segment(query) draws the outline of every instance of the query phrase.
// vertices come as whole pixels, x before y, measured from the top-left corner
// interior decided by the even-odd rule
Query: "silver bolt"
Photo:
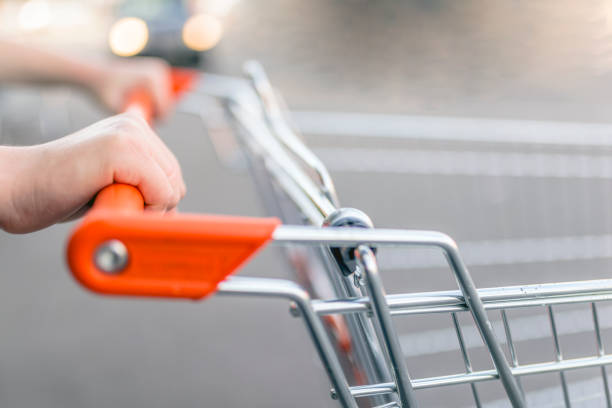
[[[301,312],[296,303],[291,301],[289,310],[291,315],[296,318],[301,316]]]
[[[127,266],[129,257],[127,248],[120,240],[109,240],[100,245],[96,251],[94,257],[94,262],[97,268],[108,274],[118,274]]]
[[[354,286],[358,289],[359,289],[364,286],[365,286],[365,276],[360,266],[357,264],[355,267],[355,271],[353,275],[353,280]]]

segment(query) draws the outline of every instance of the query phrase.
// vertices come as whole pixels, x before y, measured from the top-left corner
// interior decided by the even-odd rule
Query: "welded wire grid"
[[[522,150],[525,141],[541,146],[563,146],[562,152],[539,151],[527,154],[484,150],[475,152],[439,152],[427,145],[423,151],[407,151],[397,150],[380,152],[384,159],[376,160],[376,149],[362,157],[357,155],[362,150],[342,148],[341,154],[329,147],[315,148],[315,152],[337,172],[355,171],[362,172],[460,176],[487,178],[485,185],[518,180],[537,182],[543,178],[562,180],[561,188],[552,191],[542,184],[539,195],[528,199],[538,213],[547,214],[546,203],[558,198],[551,193],[561,193],[567,198],[558,209],[564,214],[577,215],[586,227],[578,234],[564,235],[550,226],[557,221],[554,216],[543,216],[544,223],[551,229],[550,237],[532,238],[517,238],[506,222],[500,238],[461,242],[469,266],[506,265],[529,262],[602,259],[611,257],[612,238],[607,229],[612,219],[606,210],[602,224],[605,230],[600,232],[594,219],[603,220],[591,211],[601,209],[597,204],[605,201],[586,193],[580,207],[569,209],[580,195],[571,193],[582,189],[568,184],[586,180],[606,181],[610,176],[608,125],[534,123],[456,120],[444,127],[444,120],[435,119],[438,129],[454,129],[458,135],[470,134],[469,143],[492,142]],[[505,293],[507,288],[480,290],[499,341],[503,343],[512,372],[519,377],[519,385],[539,372],[555,379],[556,385],[525,386],[528,405],[541,407],[574,406],[611,406],[606,365],[612,363],[612,355],[606,353],[606,329],[612,327],[612,307],[598,304],[612,298],[612,282],[599,280],[596,286],[585,281],[568,288],[564,284],[548,286],[544,295],[496,300],[495,293]],[[483,346],[474,324],[460,321],[467,309],[460,292],[392,295],[387,297],[392,315],[427,315],[431,313],[449,315],[448,330],[437,329],[414,334],[400,334],[399,339],[410,370],[410,359],[429,354],[431,348],[423,347],[423,339],[435,342],[437,337],[454,335],[453,348],[449,351],[448,341],[435,349],[437,353],[457,352],[464,366],[464,371],[449,374],[444,366],[437,367],[441,375],[423,377],[413,376],[411,383],[418,395],[428,389],[438,389],[443,386],[468,387],[463,395],[471,395],[474,400],[465,406],[510,406],[500,391],[495,399],[486,389],[488,383],[495,382],[496,374],[492,368],[477,369],[471,354]],[[383,267],[394,269],[421,269],[441,266],[440,258],[414,252],[408,260],[390,253],[380,257]],[[545,330],[550,341],[548,352],[538,361],[521,361],[520,346],[534,341],[535,336],[528,333]],[[427,118],[413,117],[399,124],[409,128],[390,135],[390,139],[423,134],[428,138],[438,136]],[[569,358],[564,354],[564,338],[592,332],[592,352]],[[393,384],[373,384],[351,388],[358,400],[368,395],[395,393],[398,388]],[[336,126],[337,118],[333,118],[332,125],[317,129],[304,129],[311,134],[330,134],[330,129],[341,129],[344,133],[353,131],[345,125],[358,123],[359,116],[341,119],[343,126]],[[574,311],[557,311],[557,304],[588,305],[592,309],[590,321]],[[302,113],[297,115],[300,128],[322,122],[321,114]],[[547,325],[532,323],[534,319],[506,309],[520,307],[548,320]],[[369,125],[399,122],[399,118],[368,118]],[[572,372],[590,369],[588,378],[576,380],[568,378]],[[604,198],[611,192],[607,182],[601,189],[592,189]],[[362,126],[358,136],[379,138]],[[473,201],[482,200],[488,193],[476,190]],[[515,223],[524,230],[531,222],[518,219]],[[513,219],[513,211],[500,217],[504,222]],[[440,130],[439,140],[448,140],[449,136]],[[567,146],[581,145],[577,151],[567,151]],[[556,134],[551,140],[533,136]],[[485,133],[488,137],[479,141],[471,139]],[[567,288],[560,297],[555,290],[559,287]],[[435,191],[436,178],[427,183]],[[372,314],[367,305],[360,313]],[[491,132],[483,131],[483,126],[491,126]],[[570,326],[562,326],[563,321],[571,322]],[[463,207],[470,207],[470,203],[463,201]],[[403,297],[409,304],[401,306]],[[327,314],[322,307],[318,314]],[[525,134],[525,140],[515,138]],[[593,152],[594,147],[605,151]],[[543,128],[533,132],[534,126]]]
[[[360,190],[353,192],[348,184],[337,183],[344,199],[367,208],[377,208],[371,214],[377,224],[440,229],[456,237],[467,265],[477,281],[489,286],[515,285],[521,283],[553,282],[607,277],[612,256],[612,219],[609,207],[612,191],[609,181],[612,165],[610,125],[602,123],[579,123],[543,121],[372,114],[341,112],[293,111],[292,116],[313,150],[340,180],[360,179]],[[608,297],[599,293],[593,297],[582,295],[568,306],[551,294],[551,300],[534,299],[518,310],[505,310],[505,303],[489,311],[498,340],[503,344],[506,355],[530,406],[556,407],[569,406],[610,406],[605,350],[612,309],[606,303],[598,305]],[[454,352],[468,377],[460,379],[445,376],[444,384],[464,384],[453,388],[457,406],[509,406],[501,393],[490,391],[490,381],[485,381],[478,375],[493,366],[482,367],[482,341],[475,327],[461,318],[462,312],[438,308],[448,319],[444,322],[441,316],[420,319],[413,325],[401,322],[400,339],[417,390],[440,389],[429,376],[452,369],[443,360]],[[407,255],[399,251],[384,252],[379,255],[380,267],[391,276],[386,285],[390,291],[435,290],[440,281],[436,272],[446,267],[444,259],[429,248],[420,248]],[[367,188],[371,197],[388,197],[374,205],[360,192]],[[398,203],[404,204],[405,215],[396,210]],[[531,375],[531,370],[545,370],[547,374]],[[593,307],[592,317],[586,316],[586,307]],[[471,394],[474,400],[466,401],[462,396]],[[391,192],[387,185],[402,186]],[[400,270],[401,278],[393,277]]]
[[[562,214],[561,222],[576,212],[571,203],[578,197],[590,197],[588,189],[583,196],[573,193],[575,187],[582,193],[584,180],[608,178],[609,159],[592,149],[607,149],[609,141],[604,134],[607,126],[564,125],[562,134],[548,139],[534,136],[551,134],[561,128],[555,124],[473,120],[432,119],[415,117],[398,118],[379,116],[308,113],[297,114],[299,123],[308,134],[343,137],[347,132],[347,124],[365,118],[363,125],[351,132],[367,141],[385,139],[406,148],[381,150],[364,147],[315,147],[314,152],[334,171],[342,173],[360,173],[417,175],[420,183],[431,187],[422,203],[440,203],[438,191],[446,191],[457,197],[470,196],[470,200],[448,201],[456,208],[466,208],[482,215],[487,213],[482,186],[493,186],[502,191],[508,186],[523,191],[523,181],[528,182],[535,195],[520,194],[517,201],[525,208],[531,208],[530,217],[515,218],[513,210],[498,217],[502,225],[495,229],[494,238],[465,242],[469,265],[483,266],[598,258],[607,258],[612,240],[598,228],[609,226],[608,217],[598,225],[590,213],[595,201],[589,198],[580,203],[579,221],[586,217],[583,230],[597,230],[595,235],[570,235],[549,209],[551,201],[561,203],[555,209]],[[484,348],[491,352],[497,342],[505,344],[508,363],[520,389],[527,388],[527,401],[534,406],[569,406],[573,403],[593,403],[593,397],[608,396],[608,389],[589,392],[592,383],[572,382],[590,394],[572,398],[573,387],[564,371],[590,367],[604,367],[608,357],[599,353],[604,344],[598,324],[595,336],[600,340],[596,349],[598,354],[569,359],[564,357],[562,340],[553,306],[559,299],[547,303],[547,294],[539,294],[521,307],[544,308],[548,320],[551,357],[533,361],[521,362],[521,354],[515,345],[533,340],[520,329],[520,336],[513,336],[513,320],[504,303],[491,308],[501,310],[498,319],[504,331],[497,331],[498,342],[488,341]],[[392,368],[394,382],[352,386],[351,393],[359,400],[374,396],[399,394],[401,406],[413,406],[404,389],[425,390],[448,386],[467,386],[474,400],[468,406],[509,406],[502,392],[480,391],[490,383],[499,382],[497,372],[489,360],[489,367],[477,368],[470,353],[483,345],[473,324],[463,329],[458,316],[464,314],[467,304],[436,307],[431,312],[450,312],[454,343],[463,363],[463,372],[448,373],[448,368],[438,358],[439,374],[413,378],[408,385],[405,380],[412,365],[399,368],[395,347],[388,331],[378,340],[386,351],[387,362]],[[394,269],[419,269],[443,266],[442,258],[425,253],[407,259],[391,255],[380,257],[384,267]],[[536,387],[523,387],[521,376],[553,373],[560,387],[559,399],[540,381]],[[413,338],[426,341],[429,334],[426,330],[416,336],[400,335],[397,341],[404,348],[403,353],[409,359],[427,354],[427,348],[411,348]],[[379,335],[384,316],[374,310],[382,303],[373,299],[372,304],[361,311],[350,310],[341,313],[365,313],[375,317]],[[477,233],[487,234],[493,227],[481,216],[473,218],[463,217]],[[466,189],[460,186],[436,188],[442,177],[458,177],[462,184],[468,177],[473,187]],[[395,310],[391,301],[392,314],[429,314],[427,309]],[[545,237],[529,238],[529,232],[538,224],[544,225]],[[434,142],[460,143],[459,149],[441,150]],[[578,140],[567,132],[580,128],[583,136],[586,127],[588,135]],[[319,314],[326,314],[324,301],[314,301]],[[399,125],[407,130],[395,135],[389,130]],[[448,332],[438,333],[447,337],[441,352],[448,352]],[[553,195],[547,189],[549,179],[562,181],[553,183]],[[434,304],[438,294],[430,293],[425,296]],[[466,140],[454,140],[457,133],[469,135]],[[582,296],[581,303],[602,300]],[[603,195],[609,192],[608,186],[594,191]],[[383,129],[382,135],[375,133],[372,128]],[[533,131],[536,126],[544,127],[542,132]],[[578,332],[585,332],[583,321]],[[485,137],[478,139],[481,133],[491,133]],[[606,383],[605,368],[600,369]],[[440,299],[444,304],[447,295],[443,294]],[[448,405],[451,397],[440,403]],[[548,400],[543,405],[537,398]],[[566,180],[579,185],[567,185]],[[461,406],[463,400],[459,399],[456,405]],[[412,218],[420,218],[415,211]],[[455,299],[463,299],[458,292]]]
[[[548,376],[545,382],[554,384],[544,389],[541,381],[527,393],[527,406],[540,407],[571,407],[612,406],[606,366],[612,363],[612,354],[607,354],[599,314],[602,302],[606,311],[611,307],[605,303],[612,298],[612,280],[595,280],[589,281],[480,289],[479,293],[492,321],[499,341],[505,344],[505,350],[514,375],[518,377],[520,383],[534,377]],[[483,346],[482,341],[474,336],[475,328],[470,324],[461,324],[458,316],[467,312],[467,306],[460,291],[444,291],[387,295],[385,299],[391,315],[404,318],[413,316],[434,314],[448,316],[451,330],[446,333],[454,334],[456,347],[454,351],[460,354],[464,367],[464,371],[411,379],[411,384],[419,397],[419,390],[461,386],[468,387],[473,402],[462,405],[466,401],[459,399],[456,406],[499,407],[511,405],[502,393],[498,393],[497,398],[482,400],[480,388],[498,379],[495,368],[474,369],[469,351]],[[517,349],[523,342],[529,348],[531,338],[525,337],[520,325],[525,321],[525,312],[530,319],[535,315],[547,318],[538,320],[539,327],[548,332],[548,352],[544,352],[536,361],[522,362]],[[557,311],[561,307],[570,309],[558,313],[567,320],[582,318],[580,325],[588,324],[591,328],[590,335],[583,340],[582,355],[565,358],[563,351],[563,337],[577,334],[570,331],[559,329]],[[368,298],[328,301],[314,301],[314,309],[321,315],[332,313],[371,313],[374,302]],[[395,393],[398,387],[393,383],[356,386],[351,387],[351,392],[358,400],[368,396]],[[589,379],[569,383],[567,375],[582,371]],[[518,342],[513,336],[514,331],[521,333]],[[439,372],[447,371],[446,366],[437,367]],[[470,333],[467,341],[464,333],[467,329]],[[437,341],[432,335],[431,342]],[[518,319],[513,320],[513,313]]]

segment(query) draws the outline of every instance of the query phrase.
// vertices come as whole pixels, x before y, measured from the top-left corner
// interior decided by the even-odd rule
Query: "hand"
[[[130,114],[122,114],[101,121],[66,137],[41,145],[26,147],[0,147],[0,227],[9,232],[18,233],[30,232],[70,218],[80,211],[102,188],[115,182],[137,186],[143,195],[147,209],[157,211],[172,211],[186,191],[179,164],[174,156],[144,120]]]
[[[117,113],[123,110],[126,97],[128,93],[136,88],[144,88],[152,95],[156,116],[162,117],[167,114],[172,102],[170,76],[170,67],[166,62],[160,59],[143,57],[126,60],[111,60],[102,62],[95,80],[90,85],[99,98],[108,108]]]

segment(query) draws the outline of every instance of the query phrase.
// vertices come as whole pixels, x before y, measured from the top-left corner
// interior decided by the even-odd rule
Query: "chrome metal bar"
[[[533,306],[537,306],[607,300],[612,300],[612,279],[575,282],[549,283],[542,284],[493,288],[483,288],[477,289],[486,310]],[[392,315],[466,311],[467,307],[460,291],[434,291],[417,293],[388,295],[387,299]],[[368,312],[368,298],[355,298],[355,299],[322,301],[318,300],[313,301],[313,309],[320,315],[343,313]]]
[[[310,224],[319,226],[322,225],[325,218],[322,211],[319,208],[313,201],[295,182],[288,174],[282,171],[277,163],[273,161],[266,161],[266,167],[271,173],[275,174],[275,178],[277,183],[299,209]]]
[[[372,309],[381,329],[382,335],[381,343],[383,343],[388,353],[391,364],[392,372],[395,379],[397,391],[400,401],[402,407],[417,407],[416,397],[412,386],[407,367],[391,317],[386,301],[384,289],[379,274],[375,256],[371,248],[360,244],[356,251],[356,255],[363,270],[365,277],[365,282],[371,299]]]
[[[602,339],[597,308],[595,302],[591,303],[592,314],[596,337],[598,357],[602,357],[605,355],[605,351]],[[606,407],[611,408],[612,406],[607,372],[605,366],[601,366],[601,373],[603,382],[604,392],[606,400]]]
[[[307,163],[311,168],[317,160],[320,164],[314,171],[323,179],[323,188],[315,183],[296,162],[287,150],[283,140],[279,141],[272,133],[265,118],[261,100],[247,79],[213,74],[206,74],[206,78],[198,82],[197,87],[190,92],[201,97],[203,95],[216,98],[223,102],[227,111],[239,126],[244,130],[244,134],[238,133],[242,142],[248,149],[248,153],[259,157],[269,165],[272,161],[276,165],[274,169],[270,169],[270,175],[275,179],[284,176],[284,188],[288,185],[286,181],[290,180],[292,192],[287,192],[293,200],[297,198],[296,204],[301,207],[306,200],[315,205],[323,218],[333,211],[337,206],[337,202],[330,200],[330,195],[325,191],[331,191],[335,195],[331,178],[320,160],[302,143],[304,149],[314,157],[314,162],[311,157]],[[179,104],[183,112],[201,116],[201,108],[199,104],[188,99]],[[300,191],[301,195],[295,195],[296,191]],[[311,209],[307,209],[306,214],[311,213]],[[317,221],[314,225],[321,225]]]
[[[284,298],[295,303],[300,311],[312,340],[334,388],[336,397],[342,403],[344,407],[357,408],[357,404],[350,391],[348,383],[334,349],[319,317],[315,314],[310,305],[310,298],[307,292],[294,282],[288,280],[240,277],[232,277],[219,284],[217,293],[227,295],[246,295],[266,297],[275,297]]]
[[[557,361],[563,360],[563,358],[557,331],[556,327],[556,323],[552,306],[547,306],[547,311],[549,318],[554,345],[555,351],[555,357]]]
[[[376,330],[378,329],[367,314],[355,314],[346,317],[347,325],[351,334],[352,352],[351,360],[360,365],[369,383],[382,383],[392,380],[391,368],[386,354],[378,340],[379,336]],[[340,272],[336,262],[332,257],[328,248],[321,246],[317,248],[321,251],[322,259],[326,266],[326,270],[331,274],[330,278],[335,286],[337,296],[344,298],[363,296],[361,290],[355,287],[351,277],[346,277]],[[395,395],[373,399],[370,403],[379,404],[390,402],[389,398],[398,399]]]
[[[324,218],[336,209],[335,205],[331,202],[327,196],[301,168],[296,164],[294,160],[276,139],[270,133],[270,131],[261,117],[261,113],[257,109],[257,105],[252,105],[231,103],[228,107],[230,111],[251,137],[243,141],[248,144],[255,154],[260,154],[265,163],[272,162],[277,164],[276,169],[289,177],[298,189],[302,191],[308,198],[318,209]],[[277,174],[271,171],[271,175],[276,178]],[[253,103],[257,103],[256,99]]]
[[[305,222],[320,226],[323,222],[323,217],[321,212],[289,175],[277,168],[278,164],[271,159],[264,163],[263,159],[252,154],[247,154],[254,178],[261,192],[273,210],[271,214],[281,216],[285,222],[292,224]],[[358,315],[346,316],[346,323],[350,339],[351,348],[347,353],[345,349],[339,357],[348,360],[347,372],[359,372],[369,383],[378,383],[390,380],[389,365],[379,346],[370,321],[366,316]],[[297,267],[303,273],[299,279],[304,279],[305,275],[313,274],[306,279],[313,297],[337,297],[344,298],[362,296],[340,272],[328,249],[320,247],[318,248],[301,248],[317,259],[310,259],[306,266],[299,261]],[[370,402],[380,404],[390,401],[388,397],[377,397]],[[318,260],[325,276],[319,276],[317,260]],[[291,201],[295,208],[286,205]],[[280,189],[273,185],[273,180],[277,183]],[[290,263],[296,260],[289,256]],[[274,174],[276,178],[270,177],[269,174]]]
[[[390,402],[392,403],[388,403],[374,407],[375,408],[401,408],[400,405],[399,406],[397,402]]]
[[[612,364],[612,355],[606,355],[602,357],[587,357],[571,359],[565,359],[559,362],[536,363],[528,365],[523,365],[513,369],[513,373],[518,376],[548,373],[584,368],[595,367]]]
[[[223,92],[223,87],[212,86],[212,92],[224,99],[227,111],[234,119],[240,131],[238,135],[248,157],[255,159],[266,172],[267,178],[275,183],[279,188],[295,205],[304,218],[297,221],[321,226],[324,219],[336,209],[337,205],[334,188],[328,173],[322,164],[296,136],[285,122],[282,113],[277,117],[270,118],[266,109],[270,104],[247,81],[242,83],[232,83],[231,92]],[[371,344],[371,338],[376,343],[376,339],[371,329],[371,324],[366,316],[348,316],[346,320],[351,337],[350,361],[372,382],[389,381],[388,365],[376,344]],[[323,264],[336,297],[362,296],[362,293],[353,294],[342,290],[345,286],[344,278],[323,254]],[[379,404],[390,401],[387,398],[377,398],[373,403]],[[320,184],[312,177],[312,172],[307,170],[313,170],[319,177]],[[275,98],[272,91],[269,96]],[[296,157],[304,162],[296,161]]]
[[[310,227],[282,226],[276,229],[273,235],[274,241],[319,245],[323,242],[328,245],[361,244],[369,246],[376,245],[405,245],[438,247],[442,250],[453,273],[482,338],[500,375],[500,379],[508,395],[510,401],[515,408],[525,406],[523,395],[496,338],[482,302],[470,275],[461,258],[456,244],[448,235],[437,232],[425,231],[379,230],[371,230],[355,228],[331,228],[319,229]]]
[[[603,366],[612,364],[612,355],[606,355],[603,357],[590,357],[571,359],[566,359],[559,362],[553,362],[539,363],[524,365],[512,369],[512,373],[516,376],[524,376],[538,374],[555,373],[555,372]],[[464,373],[417,379],[412,379],[412,385],[415,390],[438,387],[473,383],[477,382],[495,380],[499,378],[496,369],[476,371],[470,373]],[[394,388],[394,383],[383,383],[350,388],[352,395],[356,397],[368,396],[393,392]]]
[[[508,347],[511,358],[512,367],[515,368],[519,366],[518,358],[513,341],[510,327],[509,322],[507,316],[506,310],[502,309],[500,312],[504,328],[506,338],[506,342]],[[520,379],[517,379],[519,386],[524,393]]]
[[[471,363],[464,341],[461,328],[459,323],[457,317],[456,313],[451,313],[453,323],[456,333],[466,370],[466,373],[472,373],[473,371]],[[477,408],[481,408],[481,404],[480,400],[475,383],[470,383],[470,385],[475,403]]]
[[[393,382],[383,383],[370,385],[356,386],[350,387],[350,391],[353,397],[358,398],[380,395],[392,394],[396,392],[396,384]],[[335,390],[332,390],[332,397],[335,398]]]
[[[265,116],[273,131],[281,142],[294,154],[308,166],[317,175],[322,188],[332,203],[339,208],[339,202],[333,182],[328,170],[323,163],[300,139],[287,123],[276,95],[261,64],[256,61],[249,61],[244,65],[244,69],[251,79],[254,88],[259,98]]]
[[[297,243],[305,245],[318,245],[322,244],[339,246],[348,245],[356,246],[360,244],[371,246],[383,245],[388,246],[412,246],[437,247],[443,250],[456,247],[454,240],[446,234],[434,231],[387,229],[371,229],[342,227],[322,228],[307,226],[295,226],[281,225],[273,232],[273,240],[282,243]]]
[[[553,308],[549,305],[547,308],[553,339],[555,351],[555,357],[557,362],[563,361],[563,357],[554,315]],[[569,397],[569,393],[567,383],[565,376],[564,371],[559,372],[561,382],[565,405],[567,408],[571,408],[571,402]]]

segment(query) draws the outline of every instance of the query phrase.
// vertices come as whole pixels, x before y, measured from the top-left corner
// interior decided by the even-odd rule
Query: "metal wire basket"
[[[450,237],[436,232],[387,230],[280,227],[274,237],[275,242],[304,245],[325,249],[318,254],[326,259],[327,275],[311,273],[306,285],[313,287],[312,281],[327,279],[332,282],[332,290],[322,294],[312,290],[308,295],[316,299],[295,301],[324,363],[333,386],[332,395],[345,406],[355,406],[369,397],[378,396],[366,403],[384,406],[418,406],[417,390],[464,384],[470,386],[475,406],[481,406],[477,383],[485,381],[501,381],[512,406],[526,406],[520,380],[522,376],[558,372],[565,405],[571,406],[565,371],[591,367],[600,367],[602,382],[601,386],[607,406],[611,404],[605,365],[610,363],[610,356],[605,353],[597,310],[597,302],[609,300],[612,281],[601,280],[476,289],[456,245]],[[307,224],[320,226],[340,211],[336,194],[330,175],[317,157],[303,144],[288,120],[282,102],[274,92],[260,66],[252,62],[245,66],[252,85],[237,86],[225,94],[224,107],[240,127],[238,134],[246,156],[250,158],[252,171],[265,197],[276,197],[269,210],[289,221],[299,220],[285,202],[291,201]],[[463,372],[420,378],[411,378],[391,316],[413,316],[433,313],[449,315],[449,324],[454,330],[465,368]],[[384,245],[436,247],[440,249],[457,281],[459,291],[450,291],[386,295],[372,248]],[[512,321],[507,310],[515,308],[545,308],[550,325],[550,333],[554,349],[554,359],[521,365],[512,334]],[[594,345],[592,355],[564,360],[554,312],[555,304],[588,304],[592,310]],[[329,334],[320,327],[320,318],[339,315],[354,317],[347,320],[352,338],[368,339],[361,346],[371,349],[370,353],[355,352],[352,360],[363,369],[370,384],[348,386],[346,378],[337,361],[338,350],[328,344]],[[466,312],[471,314],[493,363],[492,369],[474,370],[458,316]],[[326,249],[333,247],[349,248],[356,253],[357,265],[353,272],[358,278],[342,276],[335,264],[337,260]],[[232,287],[238,277],[220,285],[220,293],[244,293]],[[504,331],[494,329],[487,311],[497,311]],[[267,290],[248,290],[262,295]],[[372,327],[364,326],[363,321],[373,322]],[[240,277],[238,285],[244,287]]]
[[[482,407],[479,387],[486,382],[497,382],[503,387],[506,402],[514,407],[528,406],[520,379],[537,374],[558,373],[565,406],[571,406],[570,390],[566,378],[566,371],[587,368],[599,368],[602,381],[601,385],[607,406],[611,406],[606,365],[612,363],[612,355],[605,353],[597,303],[612,299],[612,280],[597,280],[477,289],[453,238],[439,232],[374,228],[368,216],[359,210],[340,207],[331,176],[323,164],[302,141],[287,117],[284,106],[258,63],[251,62],[246,65],[247,79],[209,75],[183,104],[185,111],[207,116],[207,123],[219,124],[211,119],[210,103],[202,110],[202,97],[211,98],[230,124],[242,158],[246,160],[268,209],[286,223],[274,229],[271,242],[287,248],[287,256],[297,274],[297,281],[243,277],[230,277],[217,286],[217,294],[285,298],[291,303],[291,313],[303,320],[331,383],[331,396],[343,406],[419,407],[419,390],[451,386],[469,386],[475,406]],[[450,374],[441,366],[438,374],[416,378],[410,376],[410,367],[400,344],[396,319],[435,314],[448,316],[447,324],[454,332],[464,369]],[[435,247],[445,258],[459,290],[410,293],[386,294],[377,259],[377,250],[387,247]],[[546,310],[554,351],[553,358],[522,364],[516,345],[511,309]],[[594,346],[591,354],[565,359],[562,350],[555,309],[561,304],[585,304],[591,309]],[[461,316],[470,315],[491,363],[488,369],[476,369],[470,355]],[[220,158],[227,163],[236,162],[236,150],[227,146],[233,142],[225,137],[212,137]],[[492,313],[499,314],[499,320],[491,320]]]

